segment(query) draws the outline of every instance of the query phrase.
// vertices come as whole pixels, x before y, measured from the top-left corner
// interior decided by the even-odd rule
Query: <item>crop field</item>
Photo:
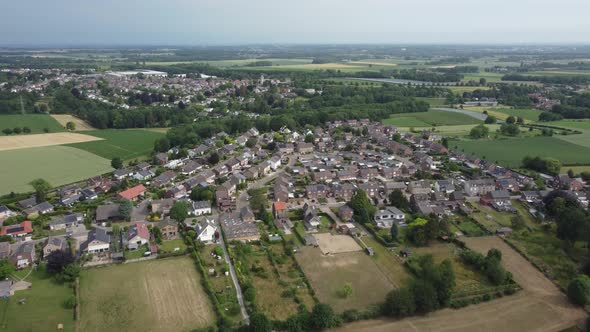
[[[77,131],[96,130],[86,122],[76,117],[69,114],[54,114],[50,116],[55,119],[61,126],[65,128],[65,127],[68,122],[72,122],[76,125],[75,131]]]
[[[65,130],[55,119],[48,115],[44,114],[26,114],[22,115],[11,114],[9,115],[0,115],[0,135],[6,135],[1,131],[7,128],[12,129],[16,127],[20,128],[27,127],[31,129],[31,134],[35,134],[44,133],[46,127],[49,132],[61,132]]]
[[[102,139],[97,137],[82,134],[61,132],[63,133],[38,134],[30,135],[4,136],[0,136],[0,152],[3,151],[28,148],[59,145],[83,142],[97,141]]]
[[[124,160],[128,160],[145,156],[149,154],[153,149],[155,140],[164,136],[164,134],[156,131],[135,129],[131,130],[125,130],[110,129],[106,130],[87,131],[85,134],[95,136],[104,140],[84,143],[71,144],[70,146],[85,150],[107,159],[111,159],[115,157],[119,157]]]
[[[321,302],[329,304],[339,313],[351,309],[362,309],[368,306],[384,302],[387,293],[394,288],[392,284],[375,263],[365,252],[355,252],[330,255],[323,255],[319,248],[304,247],[300,252],[295,254],[296,258],[310,282]],[[345,284],[351,284],[353,292],[350,296],[343,298],[339,293]]]
[[[65,146],[49,146],[47,147],[32,148],[4,151],[0,151],[0,163],[3,169],[12,171],[0,172],[0,194],[6,194],[12,192],[27,192],[33,189],[28,183],[37,178],[42,178],[46,180],[54,187],[82,180],[111,171],[110,161],[83,150]]]
[[[590,148],[568,142],[556,137],[526,137],[524,138],[490,140],[471,140],[453,141],[450,145],[458,147],[458,150],[470,154],[474,154],[491,161],[497,162],[508,167],[517,167],[521,165],[522,159],[526,156],[533,156],[550,157],[558,159],[565,164],[590,164]],[[573,137],[577,135],[564,136],[567,137]]]
[[[476,119],[465,114],[435,110],[430,110],[427,112],[403,113],[390,115],[390,118],[383,120],[383,123],[403,127],[418,127],[437,126],[458,125],[477,124],[481,122]]]
[[[24,332],[33,331],[56,331],[59,323],[63,324],[63,331],[74,331],[74,313],[73,309],[67,309],[63,306],[65,301],[74,296],[73,289],[66,285],[56,283],[52,277],[46,274],[44,270],[38,270],[31,273],[25,280],[32,283],[32,288],[27,290],[18,291],[12,296],[7,299],[0,299],[0,331]],[[19,304],[19,299],[25,299],[24,304]]]
[[[146,327],[151,331],[188,331],[215,325],[215,316],[207,296],[200,283],[200,277],[193,261],[187,257],[157,260],[85,270],[81,273],[80,284],[81,301],[80,316],[81,331],[145,331]]]

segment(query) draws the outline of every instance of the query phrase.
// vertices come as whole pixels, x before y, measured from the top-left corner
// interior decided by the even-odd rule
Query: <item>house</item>
[[[96,211],[96,215],[95,219],[97,223],[104,223],[108,221],[112,221],[116,220],[121,219],[120,206],[119,204],[110,204],[106,205],[101,205],[97,207]]]
[[[82,189],[81,192],[82,197],[86,200],[93,200],[98,198],[98,195],[93,189],[89,188],[84,188],[86,189]]]
[[[175,200],[173,199],[161,199],[159,200],[155,200],[151,202],[151,212],[154,213],[159,213],[162,215],[168,215],[170,212],[170,210],[174,204]]]
[[[253,180],[258,178],[258,169],[255,167],[251,167],[242,173],[248,180]]]
[[[159,153],[154,156],[154,163],[158,165],[165,165],[167,162],[168,164],[168,154],[164,153]]]
[[[297,152],[301,153],[302,154],[312,153],[314,150],[314,145],[311,143],[298,143],[297,146]]]
[[[207,200],[203,201],[196,201],[191,203],[193,204],[189,204],[189,212],[194,215],[196,216],[207,215],[212,213],[211,204],[211,202]]]
[[[129,250],[137,250],[141,246],[149,243],[150,234],[147,225],[147,223],[143,222],[135,222],[129,229],[127,233],[126,238],[127,246]]]
[[[281,164],[281,159],[280,157],[275,155],[276,156],[270,157],[272,158],[268,161],[271,168],[271,169],[276,171],[280,166]]]
[[[119,169],[115,171],[114,171],[113,175],[115,179],[119,180],[123,180],[124,178],[129,177],[133,175],[133,171],[131,169],[123,168],[124,169]]]
[[[273,204],[273,215],[275,219],[288,218],[287,204],[283,201],[275,201]]]
[[[110,251],[111,238],[106,229],[102,228],[96,228],[89,233],[88,241],[84,250],[89,254],[98,254],[108,252]]]
[[[178,225],[177,223],[170,220],[171,219],[167,219],[165,220],[160,222],[155,225],[159,229],[163,239],[166,240],[170,240],[177,239],[179,235],[178,230]]]
[[[345,204],[338,209],[338,215],[340,218],[342,220],[346,222],[346,221],[350,221],[353,219],[354,213],[353,209],[349,206]]]
[[[402,224],[405,220],[405,214],[401,211],[395,207],[388,207],[384,210],[381,210],[375,213],[374,220],[377,226],[381,228],[391,228],[394,223]]]
[[[278,145],[278,147],[279,151],[284,154],[290,154],[294,152],[294,145],[290,143],[282,143]]]
[[[306,186],[306,194],[307,198],[311,199],[326,198],[329,191],[328,192],[328,187],[325,185],[319,184],[315,184],[317,185],[310,185]]]
[[[250,208],[249,206],[245,206],[240,209],[240,217],[243,221],[248,222],[253,222],[256,220],[255,216],[253,212]]]
[[[141,162],[135,166],[135,170],[138,172],[150,170],[151,166],[149,163],[145,162]]]
[[[167,198],[172,198],[177,199],[182,198],[187,196],[187,190],[186,188],[182,183],[171,188],[165,192],[164,196]]]
[[[319,227],[321,223],[321,219],[318,213],[318,208],[314,205],[310,205],[306,203],[303,208],[303,212],[304,226],[307,232],[313,232],[317,231],[318,225]]]
[[[152,182],[153,185],[158,187],[162,187],[168,185],[176,177],[176,173],[173,171],[169,170],[165,172],[156,177]]]
[[[145,181],[150,179],[154,177],[155,175],[153,171],[148,169],[149,170],[143,170],[139,171],[133,175],[133,178],[140,181]]]
[[[249,222],[244,221],[241,217],[235,214],[225,214],[220,217],[221,224],[223,228],[225,236],[228,241],[240,241],[245,242],[252,241],[256,241],[260,240],[260,234],[258,228],[255,223]]]
[[[233,198],[229,195],[228,191],[221,188],[220,188],[215,191],[215,199],[216,205],[220,210],[224,211],[228,210],[233,207],[235,202]]]
[[[68,245],[66,239],[62,237],[49,237],[47,241],[47,242],[43,248],[43,256],[44,258],[48,257],[51,253],[58,251],[66,251],[68,247]]]
[[[333,194],[335,198],[344,199],[342,200],[348,201],[351,199],[356,189],[353,184],[347,183],[343,183],[345,184],[338,185],[334,185],[332,188]]]
[[[220,164],[222,163],[218,164],[213,168],[213,171],[216,177],[220,177],[226,175],[229,171],[228,167],[224,164]]]
[[[206,243],[212,243],[215,239],[215,234],[217,231],[217,227],[213,219],[205,218],[198,223],[197,228],[197,237],[201,242]]]
[[[378,197],[380,191],[380,187],[378,183],[374,182],[369,182],[359,185],[359,189],[365,191],[368,196],[372,198],[374,197]]]
[[[50,213],[54,211],[54,206],[48,202],[43,202],[39,204],[38,204],[23,211],[24,214],[28,216],[34,214],[45,214]]]
[[[186,175],[192,175],[203,167],[201,164],[195,161],[193,161],[181,167],[181,174]]]
[[[36,259],[35,243],[31,242],[27,242],[17,247],[17,248],[10,258],[10,261],[15,265],[17,269],[23,269],[33,264]]]
[[[434,187],[435,191],[439,192],[443,192],[449,194],[455,191],[455,187],[452,182],[453,181],[447,180],[439,180],[435,182]]]
[[[18,202],[17,205],[18,206],[23,209],[31,208],[37,204],[36,198],[35,197],[32,197],[25,199]]]
[[[0,221],[13,216],[17,214],[16,213],[12,211],[6,206],[0,206]]]
[[[293,227],[293,223],[291,221],[288,217],[284,218],[275,218],[273,222],[274,222],[275,226],[285,234],[287,235],[291,234],[291,228]]]
[[[68,227],[74,226],[83,221],[84,217],[81,213],[72,213],[74,214],[69,214],[51,221],[49,222],[49,226],[50,230],[57,230],[64,229]]]
[[[27,220],[18,224],[0,227],[0,236],[9,236],[13,238],[18,238],[25,237],[33,232],[32,221]]]
[[[481,179],[477,180],[472,180],[466,181],[464,185],[465,193],[469,196],[479,196],[484,195],[492,191],[496,190],[496,185],[494,179]]]
[[[418,181],[411,181],[408,186],[408,189],[411,194],[427,194],[431,192],[431,190],[430,183],[426,181],[422,180]]]
[[[141,198],[145,193],[147,189],[144,185],[138,185],[119,193],[118,196],[125,199],[133,201],[137,200],[140,196]]]
[[[369,181],[373,179],[378,176],[379,176],[379,173],[377,169],[375,168],[364,168],[359,170],[359,178],[360,178],[366,181]]]

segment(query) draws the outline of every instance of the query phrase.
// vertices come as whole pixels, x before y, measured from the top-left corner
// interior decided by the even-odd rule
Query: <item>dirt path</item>
[[[522,286],[523,290],[514,295],[484,303],[469,306],[459,310],[445,309],[420,317],[415,317],[399,320],[389,320],[385,319],[364,321],[343,326],[336,331],[486,331],[520,331],[535,331],[539,332],[554,331],[560,331],[581,322],[586,318],[586,314],[583,310],[574,307],[569,304],[564,294],[560,292],[558,288],[519,254],[506,244],[499,238],[493,237],[464,238],[467,245],[477,251],[484,253],[493,247],[501,250],[503,256],[502,261],[505,267],[513,274],[515,281]]]

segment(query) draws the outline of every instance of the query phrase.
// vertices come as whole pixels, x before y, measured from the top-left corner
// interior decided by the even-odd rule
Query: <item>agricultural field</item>
[[[524,156],[531,156],[552,157],[558,159],[564,164],[590,164],[590,148],[568,142],[557,137],[526,137],[522,138],[518,138],[491,140],[467,140],[454,141],[450,144],[457,147],[458,150],[469,154],[474,154],[491,161],[497,162],[508,167],[516,167],[520,166]],[[569,135],[563,137],[573,137],[577,135]]]
[[[541,111],[536,109],[528,108],[513,108],[502,106],[497,107],[477,106],[464,106],[465,110],[482,113],[485,111],[490,115],[495,116],[497,119],[504,120],[510,116],[518,117],[522,117],[526,122],[537,122]]]
[[[68,114],[52,114],[51,117],[55,119],[61,126],[65,128],[67,123],[72,121],[75,125],[75,131],[79,131],[96,130],[86,122],[72,115]]]
[[[215,316],[208,298],[200,283],[200,277],[193,261],[187,257],[166,259],[84,270],[80,278],[80,294],[81,298],[80,319],[80,327],[82,331],[102,331],[107,330],[144,331],[147,325],[151,331],[187,331],[207,327],[215,324]]]
[[[84,134],[95,136],[104,140],[84,143],[70,144],[69,146],[84,150],[110,160],[115,157],[121,157],[124,161],[147,156],[153,149],[155,140],[164,136],[164,134],[160,132],[149,130],[134,129],[126,130],[109,129],[105,130],[88,131]]]
[[[49,146],[5,151],[0,151],[0,163],[5,170],[14,170],[10,172],[0,172],[0,194],[6,194],[12,192],[27,192],[33,189],[28,183],[37,178],[44,178],[54,187],[82,180],[112,171],[109,160],[100,157],[86,151],[66,146]]]
[[[387,119],[383,120],[383,124],[393,125],[401,127],[417,127],[440,126],[462,125],[475,124],[481,123],[476,119],[467,115],[459,113],[436,110],[430,110],[427,112],[403,113],[393,114]]]
[[[387,293],[395,287],[371,258],[364,251],[324,255],[319,248],[303,247],[295,256],[315,291],[320,302],[330,304],[337,313],[352,309],[363,309],[383,302]],[[346,284],[350,284],[352,288],[352,294],[345,298],[341,296],[340,291]]]
[[[103,139],[97,137],[75,133],[69,133],[64,132],[60,133],[39,134],[29,135],[0,136],[0,151],[39,147],[60,145],[84,142],[88,142],[101,140]]]
[[[1,131],[7,128],[12,129],[16,127],[20,128],[27,127],[31,129],[31,134],[35,134],[44,133],[47,127],[48,132],[61,132],[65,131],[64,127],[59,124],[55,119],[48,115],[44,114],[26,114],[22,115],[11,114],[9,115],[0,115],[0,136],[5,134]]]
[[[59,284],[42,269],[38,269],[23,280],[32,283],[32,288],[27,290],[18,291],[12,296],[7,299],[0,299],[0,330],[19,332],[57,330],[58,324],[63,324],[63,331],[75,331],[73,309],[68,309],[64,306],[64,302],[74,296],[73,289],[67,285]],[[24,305],[17,302],[21,299],[25,299]]]

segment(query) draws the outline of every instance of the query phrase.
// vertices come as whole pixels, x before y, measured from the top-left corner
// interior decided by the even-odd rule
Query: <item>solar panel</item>
[[[8,234],[10,234],[24,231],[25,228],[21,226],[17,227],[11,228],[10,227],[7,231]]]

